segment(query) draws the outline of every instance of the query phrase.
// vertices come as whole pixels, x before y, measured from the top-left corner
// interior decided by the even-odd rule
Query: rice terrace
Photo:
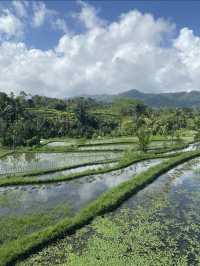
[[[200,46],[199,17],[200,3],[196,1],[113,1],[28,1],[24,0],[4,1],[0,2],[0,212],[0,266],[52,266],[56,265],[77,266],[200,266],[200,80]]]

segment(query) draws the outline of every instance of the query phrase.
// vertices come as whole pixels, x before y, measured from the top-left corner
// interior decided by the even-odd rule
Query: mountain
[[[117,95],[120,97],[132,98],[141,100],[146,104],[150,106],[159,107],[200,107],[200,92],[198,91],[185,92],[167,93],[161,93],[157,94],[151,93],[143,93],[137,90],[131,90]]]
[[[169,93],[144,93],[137,90],[131,90],[115,95],[100,95],[92,96],[95,100],[105,102],[112,102],[114,99],[119,98],[127,98],[140,100],[144,102],[146,104],[153,107],[200,107],[200,92],[198,91],[183,92]]]

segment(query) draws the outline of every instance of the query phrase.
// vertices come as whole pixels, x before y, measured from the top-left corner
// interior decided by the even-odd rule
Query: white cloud
[[[21,18],[26,17],[27,17],[27,12],[26,7],[28,6],[28,2],[26,1],[21,1],[23,0],[19,1],[16,0],[12,2],[12,4],[18,17],[23,17]]]
[[[19,43],[5,42],[0,45],[0,90],[18,92],[22,90],[32,93],[44,94],[50,96],[63,97],[84,94],[118,93],[127,90],[134,89],[138,89],[145,92],[158,92],[192,90],[200,90],[200,37],[194,35],[192,31],[186,28],[182,29],[174,40],[171,36],[175,26],[163,19],[154,19],[152,15],[148,14],[143,14],[136,10],[131,11],[120,16],[119,20],[111,23],[102,23],[100,18],[97,17],[97,12],[92,8],[92,18],[86,21],[86,17],[82,20],[87,29],[85,32],[73,35],[69,34],[65,23],[61,20],[56,22],[62,30],[68,32],[60,38],[57,46],[53,49],[48,51],[42,51],[38,49],[30,49],[23,43]],[[88,4],[81,2],[82,8],[79,15],[84,14],[83,9],[91,8]],[[41,15],[41,17],[35,25],[39,25],[44,22]],[[169,41],[167,46],[164,42],[166,39]],[[41,9],[45,7],[39,3]]]
[[[32,26],[36,28],[43,26],[43,25],[45,22],[49,23],[52,29],[54,30],[58,30],[64,33],[68,33],[68,29],[66,21],[62,18],[60,18],[58,12],[54,10],[50,9],[47,8],[44,2],[33,2],[33,11]]]
[[[33,21],[33,25],[34,27],[38,27],[42,25],[44,23],[46,15],[47,15],[47,12],[45,4],[42,2],[34,2],[34,10]]]
[[[57,15],[57,12],[53,10],[47,8],[44,2],[38,1],[40,2],[33,2],[33,14],[32,23],[33,27],[39,27],[43,25],[46,19],[50,19]]]
[[[80,0],[76,2],[81,6],[81,12],[73,15],[78,18],[81,22],[83,22],[86,28],[89,29],[99,26],[101,26],[105,24],[106,22],[98,17],[98,9],[97,11],[94,7],[87,3],[83,1]]]
[[[54,30],[58,30],[64,33],[68,33],[69,31],[65,20],[60,18],[55,18],[55,19],[51,21],[51,25]]]
[[[23,35],[23,31],[24,27],[21,21],[12,13],[7,9],[3,9],[1,13],[0,14],[0,40],[4,39],[8,39],[7,40],[13,37],[19,38],[20,37]]]

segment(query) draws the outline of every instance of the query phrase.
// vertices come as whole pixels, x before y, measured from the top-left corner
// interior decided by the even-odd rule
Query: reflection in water
[[[156,259],[159,253],[162,254],[164,246],[165,256],[168,257],[173,258],[174,262],[169,265],[199,265],[200,262],[199,257],[200,243],[199,245],[200,233],[200,211],[199,207],[200,203],[200,158],[197,158],[185,163],[171,170],[167,173],[161,176],[154,182],[132,197],[113,213],[106,216],[112,219],[122,219],[121,222],[123,225],[123,219],[125,219],[129,226],[135,224],[134,230],[142,233],[141,221],[145,225],[146,231],[146,239],[149,239],[153,247],[149,245],[147,250],[143,245],[137,247],[144,256],[146,251],[147,255],[151,253]],[[179,263],[181,257],[187,263],[179,264]],[[142,241],[142,234],[137,239]],[[125,213],[129,215],[125,218],[123,217]],[[133,246],[138,244],[133,242]],[[155,251],[154,247],[158,249]]]
[[[112,145],[101,145],[87,146],[83,146],[79,147],[79,150],[113,150],[117,149],[121,150],[132,149],[136,149],[138,146],[135,144],[114,144]]]
[[[164,153],[167,154],[173,154],[179,152],[184,152],[197,150],[199,147],[199,143],[191,143],[193,144],[189,144],[188,147],[181,149],[174,150],[170,152]]]
[[[116,186],[121,183],[129,179],[134,175],[148,168],[153,165],[157,164],[162,160],[158,159],[154,159],[134,164],[126,168],[108,173],[103,174],[99,175],[88,176],[77,180],[55,184],[51,184],[39,186],[33,186],[33,185],[13,187],[0,188],[1,197],[0,200],[0,215],[5,215],[20,214],[40,211],[49,209],[54,207],[59,204],[64,202],[68,202],[71,210],[77,211],[84,206],[89,202],[97,198],[101,194],[111,188]],[[1,202],[6,202],[6,204],[1,205]],[[16,204],[12,205],[13,201]]]
[[[43,170],[56,168],[60,167],[77,165],[77,164],[93,162],[104,160],[112,159],[116,159],[120,158],[121,154],[116,152],[106,152],[91,153],[83,152],[79,153],[75,152],[68,153],[17,153],[4,157],[0,159],[0,175],[11,174],[26,172],[30,172],[36,170]]]
[[[69,141],[71,142],[57,141],[58,142],[54,141],[56,142],[51,142],[47,144],[47,146],[54,147],[67,146],[71,146],[75,144],[77,142],[73,141],[75,142]]]
[[[42,265],[46,265],[51,257],[51,261],[48,265],[62,264],[70,262],[70,265],[90,265],[91,261],[95,265],[134,265],[153,265],[190,265],[195,266],[200,265],[200,207],[200,159],[194,159],[169,171],[161,176],[151,184],[133,196],[123,204],[116,210],[101,217],[97,217],[92,223],[79,230],[73,235],[67,236],[62,240],[58,240],[57,243],[49,246],[19,265],[35,265],[38,261]]]
[[[58,171],[54,173],[50,173],[41,175],[37,175],[36,177],[38,180],[53,179],[57,177],[64,177],[72,174],[79,173],[90,170],[97,170],[101,168],[109,167],[113,167],[118,163],[105,163],[103,164],[96,164],[85,166],[74,168],[62,171]]]

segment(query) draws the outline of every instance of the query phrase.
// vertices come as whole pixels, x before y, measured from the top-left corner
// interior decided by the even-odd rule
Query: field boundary
[[[4,266],[9,265],[13,265],[18,260],[23,259],[27,257],[31,254],[41,249],[47,245],[64,236],[65,235],[74,233],[78,229],[87,224],[97,216],[102,215],[117,208],[120,204],[136,193],[147,185],[153,182],[156,178],[165,173],[171,169],[183,163],[196,157],[200,156],[200,151],[195,151],[191,152],[185,152],[180,155],[163,162],[158,165],[154,166],[143,172],[135,176],[131,180],[127,181],[103,194],[96,200],[84,208],[73,218],[71,220],[65,219],[54,226],[51,226],[46,229],[22,238],[17,240],[11,241],[10,243],[5,245],[0,248],[0,258],[1,260],[0,265]]]
[[[11,179],[11,178],[20,177],[18,178],[23,177],[34,176],[39,175],[53,173],[62,171],[67,170],[75,169],[81,167],[93,165],[105,164],[114,163],[112,162],[117,162],[120,160],[116,159],[111,159],[107,160],[100,160],[95,162],[91,162],[79,164],[68,166],[59,167],[55,168],[42,170],[26,172],[27,173],[21,172],[17,172],[17,174],[15,175],[8,175],[0,174],[0,177],[5,177]]]
[[[132,164],[148,159],[154,159],[159,158],[172,157],[176,156],[181,153],[181,149],[185,148],[194,142],[172,147],[171,149],[162,149],[158,150],[153,153],[141,154],[135,155],[134,158],[129,159],[124,162],[119,163],[117,166],[111,167],[106,167],[96,170],[87,170],[80,173],[71,174],[64,176],[58,176],[52,180],[52,178],[40,180],[35,179],[34,176],[53,173],[61,171],[68,170],[91,165],[96,165],[106,163],[111,163],[119,161],[120,162],[120,159],[112,159],[108,161],[103,160],[93,163],[88,163],[71,166],[61,167],[50,169],[35,171],[28,173],[13,175],[0,175],[0,187],[11,186],[16,185],[43,184],[47,184],[68,181],[79,178],[84,177],[88,175],[103,174],[109,172],[122,169]],[[175,153],[169,154],[165,154],[166,152],[170,152],[173,151],[178,151]]]
[[[74,180],[83,177],[87,176],[91,176],[99,174],[103,174],[118,170],[123,169],[133,164],[146,160],[174,157],[180,154],[181,153],[169,154],[166,155],[162,153],[160,154],[145,154],[139,156],[138,154],[136,158],[120,163],[118,160],[112,160],[106,163],[110,164],[109,163],[119,162],[119,164],[115,166],[111,167],[105,167],[100,169],[94,170],[88,170],[78,173],[71,174],[64,176],[56,176],[58,177],[51,179],[53,178],[39,180],[34,178],[34,176],[62,171],[62,170],[66,170],[75,169],[79,167],[93,165],[103,164],[103,162],[96,163],[94,164],[90,163],[79,165],[75,166],[77,167],[72,167],[64,168],[57,170],[53,169],[46,172],[34,173],[27,175],[28,174],[23,175],[2,177],[0,179],[0,187],[10,186],[17,185],[36,185],[49,184]]]

